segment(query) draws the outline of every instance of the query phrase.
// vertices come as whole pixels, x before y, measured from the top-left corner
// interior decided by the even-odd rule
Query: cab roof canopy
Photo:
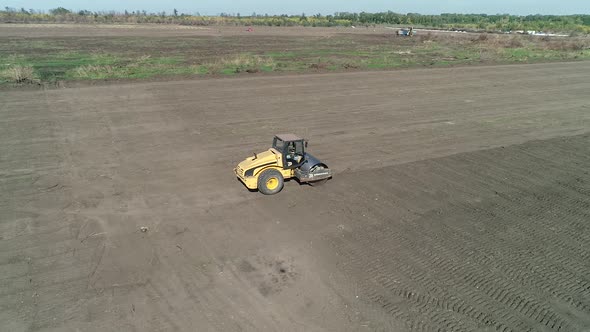
[[[304,140],[296,135],[290,134],[277,134],[276,137],[283,141],[293,141]]]

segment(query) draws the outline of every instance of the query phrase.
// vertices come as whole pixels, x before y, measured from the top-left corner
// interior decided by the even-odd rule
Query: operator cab
[[[284,169],[292,169],[296,168],[300,166],[304,163],[305,159],[305,148],[307,143],[304,139],[297,136],[293,134],[283,134],[274,136],[273,144],[273,148],[282,154],[283,166]]]

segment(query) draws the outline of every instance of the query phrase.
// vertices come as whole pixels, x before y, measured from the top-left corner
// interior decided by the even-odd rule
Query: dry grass
[[[490,38],[489,37],[488,34],[483,33],[481,34],[480,34],[478,38],[476,39],[481,42],[486,41]]]
[[[547,50],[560,51],[581,51],[590,48],[590,41],[586,39],[577,39],[569,38],[566,40],[562,38],[558,39],[559,40],[554,40],[550,38],[543,38],[542,43],[543,41],[543,48]]]
[[[211,73],[219,73],[225,71],[231,71],[234,73],[247,72],[251,73],[258,72],[264,69],[271,70],[275,69],[276,65],[273,59],[269,57],[262,57],[257,55],[243,54],[239,54],[234,56],[222,58],[214,62],[205,64],[210,74]]]
[[[472,39],[472,43],[478,44],[486,48],[496,49],[503,48],[520,48],[525,46],[525,39],[521,36],[513,36],[497,35],[493,35],[482,33],[476,39]]]
[[[422,41],[431,41],[436,39],[435,35],[431,32],[427,32],[429,33],[423,35],[419,35],[419,39]]]
[[[111,75],[114,71],[113,67],[109,65],[85,65],[75,69],[75,73],[77,77],[85,79],[100,78],[107,77]]]
[[[24,66],[16,65],[11,67],[0,72],[0,77],[8,81],[15,83],[36,83],[39,81],[36,77],[33,67],[29,66]]]
[[[590,39],[586,38],[574,38],[554,37],[544,36],[546,37],[510,35],[512,36],[484,34],[480,34],[477,38],[472,39],[472,43],[478,44],[484,47],[493,49],[506,48],[517,48],[530,47],[543,50],[558,51],[568,52],[569,51],[582,51],[590,48]]]
[[[524,46],[524,44],[521,38],[515,36],[505,41],[504,46],[508,48],[520,48]]]

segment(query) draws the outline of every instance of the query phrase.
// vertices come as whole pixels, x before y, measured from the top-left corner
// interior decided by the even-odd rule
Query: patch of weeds
[[[69,77],[77,79],[101,79],[124,78],[133,78],[135,79],[148,78],[156,76],[177,75],[190,74],[204,74],[205,69],[201,66],[174,67],[157,65],[151,66],[139,66],[131,64],[133,65],[115,66],[108,65],[100,66],[89,65],[79,67],[67,73]]]
[[[517,37],[513,37],[515,38],[511,38],[506,44],[505,42],[506,47],[513,48],[520,48],[524,46],[523,42],[518,38]]]
[[[269,66],[263,65],[260,67],[260,71],[265,72],[271,72],[275,70],[276,66]]]
[[[138,79],[169,75],[200,74],[205,74],[207,69],[203,66],[197,65],[185,65],[182,58],[178,57],[153,57],[146,55],[138,58],[128,59],[120,59],[117,61],[109,63],[96,62],[91,64],[87,64],[71,69],[66,72],[66,77],[72,79],[91,79],[130,78]]]
[[[590,48],[590,41],[586,39],[578,39],[566,40],[562,39],[554,40],[548,37],[542,37],[543,44],[540,46],[544,49],[554,51],[581,51]]]
[[[324,49],[313,49],[305,52],[302,52],[302,56],[307,57],[308,57],[329,56],[334,55],[337,53],[337,50],[329,49],[328,50]]]
[[[442,66],[440,67],[448,66],[452,64],[452,62],[447,60],[440,60],[430,63],[434,66]]]
[[[369,59],[365,63],[366,67],[370,69],[382,69],[395,68],[402,67],[409,64],[412,60],[403,60],[399,55],[386,54]]]
[[[469,61],[470,60],[475,60],[479,58],[479,53],[477,50],[468,48],[470,49],[460,49],[449,52],[450,54],[460,62],[465,62],[465,60]]]
[[[506,49],[504,50],[504,54],[509,58],[516,61],[527,61],[531,56],[531,51],[527,49],[521,48],[514,48],[512,49]]]
[[[253,73],[261,71],[272,71],[276,69],[276,64],[272,58],[248,54],[239,54],[234,56],[222,58],[217,61],[205,65],[208,69],[209,73],[220,73],[226,75],[246,72],[249,73]]]
[[[104,54],[82,54],[74,52],[62,52],[62,53],[42,55],[44,56],[27,57],[21,61],[33,67],[39,79],[43,81],[53,81],[63,79],[67,79],[67,72],[77,67],[89,65],[100,66],[113,65],[122,60],[115,56]]]
[[[40,82],[32,66],[12,65],[7,68],[0,71],[0,80],[6,83],[15,83],[19,84],[30,83],[38,83]]]
[[[276,67],[275,65],[274,71],[295,72],[302,72],[307,71],[310,69],[310,65],[308,62],[302,61],[286,61],[282,62],[276,62]]]
[[[274,59],[278,59],[282,60],[287,59],[292,59],[298,56],[295,52],[267,52],[265,55]]]
[[[319,70],[323,70],[328,68],[330,64],[326,61],[322,61],[322,59],[320,58],[315,62],[313,62],[308,65],[309,70],[310,69]]]
[[[109,65],[83,65],[67,72],[67,76],[71,78],[80,79],[104,79],[115,75],[116,67]]]
[[[141,57],[137,60],[138,65],[139,64],[143,64],[162,65],[176,65],[182,63],[184,59],[181,57],[156,57],[154,58],[149,55],[145,55]]]
[[[341,64],[341,67],[345,69],[355,69],[360,68],[360,64],[348,62],[344,62],[346,63]]]
[[[48,68],[71,68],[86,65],[112,65],[122,61],[120,57],[108,54],[100,54],[92,53],[88,54],[72,52],[67,52],[63,53],[60,53],[42,58],[31,59],[34,61],[36,67],[43,69]]]
[[[200,66],[197,66],[195,74],[204,75],[208,73],[208,71],[207,67],[203,65],[198,65]]]
[[[19,55],[13,54],[14,55],[10,55],[0,56],[0,70],[9,68],[10,66],[21,65],[25,65],[29,64],[27,60],[23,55]]]
[[[315,61],[307,64],[307,69],[322,70],[331,70],[331,71],[343,69],[353,69],[360,68],[361,64],[360,59],[354,58],[342,58],[333,56],[328,58],[319,58]]]
[[[236,73],[236,71],[234,69],[230,68],[224,68],[226,69],[221,69],[220,73],[224,75],[235,75]]]

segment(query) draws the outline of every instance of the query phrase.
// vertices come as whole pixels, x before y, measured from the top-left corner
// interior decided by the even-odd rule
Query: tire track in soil
[[[501,253],[530,270],[537,270],[537,272],[542,272],[546,275],[558,273],[554,278],[560,280],[568,280],[574,278],[583,279],[586,275],[583,269],[584,263],[580,264],[584,258],[578,259],[572,254],[572,248],[554,239],[554,234],[542,231],[549,228],[550,224],[539,227],[525,227],[518,223],[511,226],[516,232],[511,232],[494,242],[501,241],[505,250]],[[523,240],[521,234],[531,233],[527,236],[543,243],[549,243],[554,247],[565,247],[569,255],[565,256],[555,251],[546,251],[539,248],[534,248],[545,254],[540,261],[538,256],[533,257],[534,261],[531,262],[528,256],[520,253],[522,245],[518,246],[511,246],[511,243]],[[519,210],[509,209],[503,203],[493,207],[481,210],[484,213],[488,213],[492,215],[496,218],[496,222],[506,225],[510,224],[509,218],[514,215],[519,213]],[[546,221],[542,218],[534,218],[540,215],[547,214],[547,211],[554,211],[560,205],[544,205],[537,207],[538,203],[535,201],[530,201],[519,200],[517,203],[526,210],[537,209],[537,215],[527,215],[526,219],[532,222],[541,220]],[[576,291],[584,293],[586,288],[584,286]],[[564,265],[564,261],[571,261],[574,260],[573,264]],[[584,310],[588,309],[587,305],[579,303]],[[492,243],[483,239],[486,245],[492,245]],[[511,279],[519,279],[515,275],[511,275]],[[573,285],[581,283],[588,284],[584,281],[579,281]],[[576,221],[585,220],[581,217],[574,220]],[[495,263],[492,261],[488,261],[484,264],[490,264]],[[534,279],[525,278],[523,281],[529,281]],[[555,200],[549,199],[545,201],[553,201]],[[571,238],[568,231],[567,236]],[[509,241],[504,240],[509,237]],[[568,289],[568,291],[573,291],[573,289]],[[565,286],[562,282],[561,287]]]
[[[589,321],[574,321],[571,316],[554,309],[548,299],[555,298],[578,310],[577,318],[590,315],[590,305],[585,301],[590,293],[590,284],[584,279],[588,271],[588,264],[582,264],[588,253],[582,248],[588,237],[579,232],[588,218],[587,197],[584,185],[588,182],[588,176],[574,177],[582,172],[580,167],[559,167],[556,156],[552,155],[542,158],[533,153],[521,154],[524,149],[536,150],[549,144],[555,154],[560,154],[562,141],[553,140],[548,142],[539,142],[511,148],[507,158],[492,163],[493,150],[440,159],[433,163],[438,181],[448,179],[446,188],[463,192],[489,192],[492,187],[504,188],[503,193],[498,193],[479,204],[453,203],[444,210],[427,213],[413,221],[407,220],[401,225],[385,224],[357,229],[343,237],[330,240],[333,247],[348,263],[343,268],[350,274],[362,274],[361,286],[373,302],[378,304],[395,319],[404,321],[411,331],[436,330],[468,331],[474,326],[465,322],[465,317],[477,326],[488,326],[500,331],[520,331],[546,329],[558,331],[580,331]],[[451,167],[456,160],[469,170],[484,166],[488,171],[485,180],[475,174],[469,174],[469,183],[463,184],[454,178],[466,176]],[[486,226],[498,234],[475,237],[460,227],[471,222]],[[566,154],[580,165],[588,164],[587,154]],[[388,220],[386,212],[392,206],[377,208],[377,219]],[[583,148],[588,141],[588,136],[581,136],[573,144],[575,148]],[[562,232],[558,239],[552,228],[559,216]],[[580,190],[569,190],[573,180]],[[408,182],[426,183],[422,180],[408,179]],[[510,231],[501,233],[496,230],[509,227]],[[563,256],[560,247],[569,254]],[[432,277],[436,272],[442,279]],[[540,164],[547,167],[529,167]],[[529,242],[540,243],[532,247]],[[524,247],[529,252],[522,253]],[[413,315],[406,312],[419,312]]]
[[[539,249],[538,251],[544,254],[543,258],[549,258],[552,260],[539,260],[538,257],[532,257],[535,261],[531,261],[530,254],[522,253],[521,246],[516,246],[503,239],[498,239],[495,241],[488,241],[484,240],[480,241],[482,247],[502,244],[503,251],[498,251],[495,255],[505,257],[518,264],[520,267],[515,269],[501,265],[496,261],[484,254],[477,258],[479,263],[486,266],[490,266],[497,270],[502,272],[512,280],[517,280],[523,283],[523,286],[528,285],[541,290],[547,290],[548,294],[555,295],[582,310],[590,310],[589,306],[581,300],[574,301],[572,297],[562,293],[553,286],[553,282],[545,283],[541,280],[536,280],[531,273],[527,273],[528,270],[546,276],[550,276],[555,280],[566,280],[560,283],[560,289],[567,288],[567,292],[573,292],[576,294],[581,294],[586,293],[585,287],[578,287],[579,283],[588,284],[585,282],[572,282],[568,281],[582,278],[584,274],[574,275],[565,271],[560,274],[559,272],[566,269],[571,266],[577,266],[577,263],[565,265],[551,265],[551,268],[547,267],[548,263],[553,260],[563,264],[568,258],[564,256],[557,256],[557,254],[550,253],[546,255]],[[539,242],[546,243],[545,239],[550,239],[550,236],[539,236]],[[518,241],[521,237],[512,235],[508,235],[512,241]],[[520,228],[518,233],[509,233],[512,234],[523,234]]]
[[[529,210],[534,210],[543,209],[543,211],[536,211],[538,215],[545,215],[549,213],[556,214],[564,206],[574,207],[563,212],[571,219],[568,224],[572,226],[564,229],[570,239],[575,239],[581,243],[577,246],[571,246],[570,243],[552,243],[567,248],[567,257],[562,256],[560,259],[575,259],[576,257],[570,254],[575,251],[581,259],[579,260],[580,266],[584,266],[589,251],[578,249],[583,248],[582,244],[588,242],[588,237],[587,232],[579,232],[586,227],[584,221],[590,219],[589,196],[584,194],[580,197],[568,197],[560,187],[561,184],[571,182],[557,179],[556,184],[543,189],[544,196],[531,191],[531,198],[526,200],[521,196],[517,194],[507,194],[506,191],[495,193],[505,201],[486,208],[484,212],[496,217],[497,216],[503,215],[504,224],[509,225],[511,214],[520,213],[512,208],[515,206],[521,207],[525,206]],[[529,231],[542,231],[546,229],[555,230],[555,228],[551,221],[545,218],[541,218],[536,221],[541,222],[543,227],[536,227]],[[582,276],[586,276],[586,271],[577,268],[577,264],[570,267]],[[527,186],[514,185],[513,183],[511,187],[521,191],[526,190]],[[547,241],[556,241],[552,234],[544,235]],[[529,213],[525,213],[524,217],[531,219],[533,215]],[[548,253],[554,257],[561,255],[559,253],[553,252]],[[524,231],[521,224],[515,224],[511,227],[521,227],[520,230]],[[517,204],[503,206],[512,201],[516,202]],[[528,173],[532,175],[538,175],[539,172],[535,173]],[[579,177],[576,182],[583,182]],[[482,185],[480,190],[486,190]],[[511,209],[507,214],[505,209]],[[574,171],[579,174],[580,170]],[[542,178],[540,175],[535,177]],[[553,189],[558,187],[560,190]],[[516,173],[514,177],[519,176]],[[556,202],[562,202],[557,205]]]
[[[566,211],[570,214],[578,214],[576,221],[573,228],[582,229],[586,228],[584,221],[590,218],[589,200],[590,196],[583,194],[587,199],[575,197],[572,198],[559,194],[564,191],[554,191],[554,194],[562,195],[560,197],[547,199],[544,195],[539,195],[534,192],[531,193],[538,202],[543,202],[544,204],[536,208],[545,208],[550,205],[555,210],[555,200],[566,201],[568,206],[575,206],[576,208]],[[495,194],[503,198],[506,201],[503,203],[509,202],[514,199],[523,199],[514,194],[508,194],[505,188],[510,188],[514,191],[519,191],[526,190],[527,186],[521,186],[513,184],[505,184],[499,183],[494,187]],[[581,232],[574,230],[565,229],[570,237],[576,239],[582,243],[584,243],[588,240],[588,236],[586,232]],[[469,174],[473,176],[476,183],[471,186],[476,187],[482,192],[489,191],[492,186],[486,185],[484,180],[477,181],[477,174]],[[457,176],[462,174],[441,163],[437,163],[437,167],[444,168],[445,172],[451,172]],[[585,263],[585,258],[588,254],[588,251],[583,250],[578,253],[582,258],[581,264]],[[580,249],[568,246],[568,259],[573,258],[569,253]],[[482,213],[487,213],[492,216],[496,216],[496,212],[489,208]],[[556,183],[559,186],[567,182],[557,180]],[[517,173],[513,173],[512,178],[520,177]],[[506,208],[503,206],[497,210],[501,211]],[[561,246],[568,245],[567,243],[560,243]],[[503,189],[503,192],[495,191]],[[470,208],[467,204],[464,208]],[[551,228],[551,225],[544,225]],[[509,176],[509,172],[504,175]],[[575,181],[580,182],[580,178]],[[530,218],[531,214],[526,216]],[[523,204],[521,201],[519,204]],[[549,237],[551,240],[553,237]]]
[[[396,261],[394,265],[401,270],[402,275],[409,275],[406,277],[396,274],[396,280],[386,276],[395,272],[386,270],[381,264],[379,268],[371,268],[375,262],[383,264],[383,260],[375,257],[370,263],[364,264],[361,257],[371,257],[371,249],[358,254],[352,253],[356,249],[348,248],[345,242],[332,242],[337,251],[353,263],[347,269],[348,274],[368,274],[367,278],[361,281],[361,288],[366,292],[366,296],[381,307],[396,320],[403,321],[408,329],[414,331],[473,331],[478,326],[474,324],[466,325],[464,320],[455,314],[470,313],[474,311],[472,307],[467,307],[464,301],[454,297],[448,298],[425,295],[414,289],[425,288],[436,289],[436,287],[429,287],[433,281],[418,274],[412,274],[411,268]],[[499,326],[489,317],[481,318],[486,315],[478,311],[473,317],[479,319],[487,325],[493,326],[497,329],[504,326]],[[429,307],[434,305],[443,310],[428,315],[434,311]],[[355,237],[346,242],[360,243],[359,239]],[[378,242],[361,243],[367,247]],[[411,315],[406,312],[417,312],[421,315]],[[360,265],[368,268],[359,268]],[[393,284],[401,284],[397,287]],[[392,254],[393,250],[387,254]],[[414,281],[409,281],[414,277]]]
[[[578,229],[583,229],[584,225],[584,220],[589,220],[589,216],[583,209],[574,209],[566,211],[573,215],[580,214],[570,222],[575,229],[571,231],[569,228],[564,230],[571,239],[579,240],[580,245],[574,247],[569,243],[558,243],[562,250],[567,252],[567,256],[561,255],[561,252],[550,252],[551,259],[576,259],[579,265],[573,264],[569,266],[582,276],[586,274],[583,268],[577,268],[577,266],[584,266],[586,261],[587,251],[578,249],[583,247],[581,244],[588,242],[582,235],[586,232],[575,231]],[[511,214],[518,213],[514,210],[510,210],[510,213],[503,213],[506,207],[501,204],[497,204],[497,206],[489,207],[484,209],[480,208],[480,213],[488,214],[492,217],[498,217],[503,216],[502,221],[502,225],[509,225],[514,228],[520,226],[520,224],[513,224],[509,221]],[[556,199],[547,199],[541,196],[535,196],[535,201],[528,203],[520,200],[519,205],[527,204],[529,209],[534,205],[538,205],[540,201],[544,203],[539,207],[535,206],[535,209],[543,209],[543,211],[536,211],[541,215],[555,210],[559,205],[556,206],[552,201]],[[578,200],[570,200],[564,197],[557,197],[557,199],[562,199],[567,202],[572,206],[587,206],[585,202]],[[555,229],[550,222],[545,222],[545,219],[539,219],[547,229]],[[510,198],[505,194],[495,193],[503,198],[505,204],[510,202]],[[551,235],[545,235],[546,241],[555,241]],[[526,219],[530,219],[535,216],[529,213],[525,213]],[[464,209],[474,208],[465,204]],[[573,251],[578,257],[570,255]],[[518,229],[523,231],[522,227]]]
[[[558,268],[559,269],[554,269],[557,271],[561,270]],[[549,236],[547,236],[547,238],[552,238]],[[521,230],[521,232],[525,232],[523,231]],[[511,212],[514,213],[514,211]],[[500,211],[501,211],[501,210],[500,209]],[[509,215],[509,214],[508,213],[508,215]],[[533,229],[534,229],[534,228],[533,227]],[[538,237],[538,236],[537,235],[537,237]],[[560,265],[560,267],[561,267],[561,266]],[[534,280],[534,279],[533,278],[533,280]],[[585,306],[584,305],[584,307],[585,307]]]
[[[432,296],[421,294],[405,288],[390,288],[394,282],[388,276],[393,272],[381,265],[377,268],[370,268],[366,271],[371,275],[375,275],[372,281],[385,286],[396,295],[401,296],[415,302],[421,308],[426,311],[429,305],[433,305],[441,309],[454,312],[465,316],[473,318],[484,325],[493,327],[497,330],[512,330],[499,320],[500,315],[496,313],[497,309],[485,307],[486,300],[470,289],[447,286],[447,289],[452,289],[452,294],[465,294],[465,297],[474,301],[475,305],[468,303],[461,297],[456,297],[447,292],[443,292]],[[385,232],[381,229],[378,236],[384,238],[373,238],[371,242],[365,243],[381,243],[386,239],[393,240],[415,250],[419,251],[419,255],[430,256],[427,260],[415,259],[410,263],[404,263],[400,260],[396,260],[395,265],[397,271],[401,271],[411,279],[419,282],[421,288],[427,289],[427,293],[433,293],[440,289],[438,283],[427,276],[429,268],[441,272],[445,272],[445,275],[466,275],[463,280],[476,289],[482,289],[482,281],[486,277],[475,271],[468,271],[457,266],[453,266],[451,261],[446,260],[437,255],[430,254],[431,250],[422,250],[412,242],[402,237],[396,237],[396,232],[389,230]],[[379,251],[376,253],[382,256],[391,256],[395,251],[391,250]],[[508,288],[513,293],[517,292],[516,288],[507,284],[502,284],[498,287]],[[437,323],[439,314],[435,313],[436,314],[428,319]],[[524,327],[516,325],[519,331],[528,330]],[[519,304],[518,297],[513,298],[513,302]],[[452,253],[446,252],[444,256],[452,256]],[[419,266],[422,270],[418,271],[414,268]],[[440,246],[431,251],[441,250]],[[511,322],[514,327],[515,322]]]
[[[436,320],[435,324],[428,324],[422,319],[416,317],[412,312],[418,312],[413,303],[402,303],[398,306],[397,303],[403,302],[403,298],[399,297],[395,299],[391,299],[391,290],[386,288],[387,285],[374,284],[367,280],[359,280],[357,288],[365,292],[364,296],[380,306],[386,313],[392,317],[394,321],[402,322],[407,329],[415,331],[426,331],[435,330],[435,326],[444,326],[453,331],[470,331],[460,321],[451,316],[446,317],[445,321]],[[367,257],[362,255],[351,254],[352,249],[347,247],[346,242],[357,240],[349,238],[345,240],[337,239],[330,242],[339,255],[344,257],[349,263],[339,267],[348,275],[358,274],[361,271],[360,266],[370,266],[362,263],[363,257]],[[434,321],[430,318],[428,321]]]

